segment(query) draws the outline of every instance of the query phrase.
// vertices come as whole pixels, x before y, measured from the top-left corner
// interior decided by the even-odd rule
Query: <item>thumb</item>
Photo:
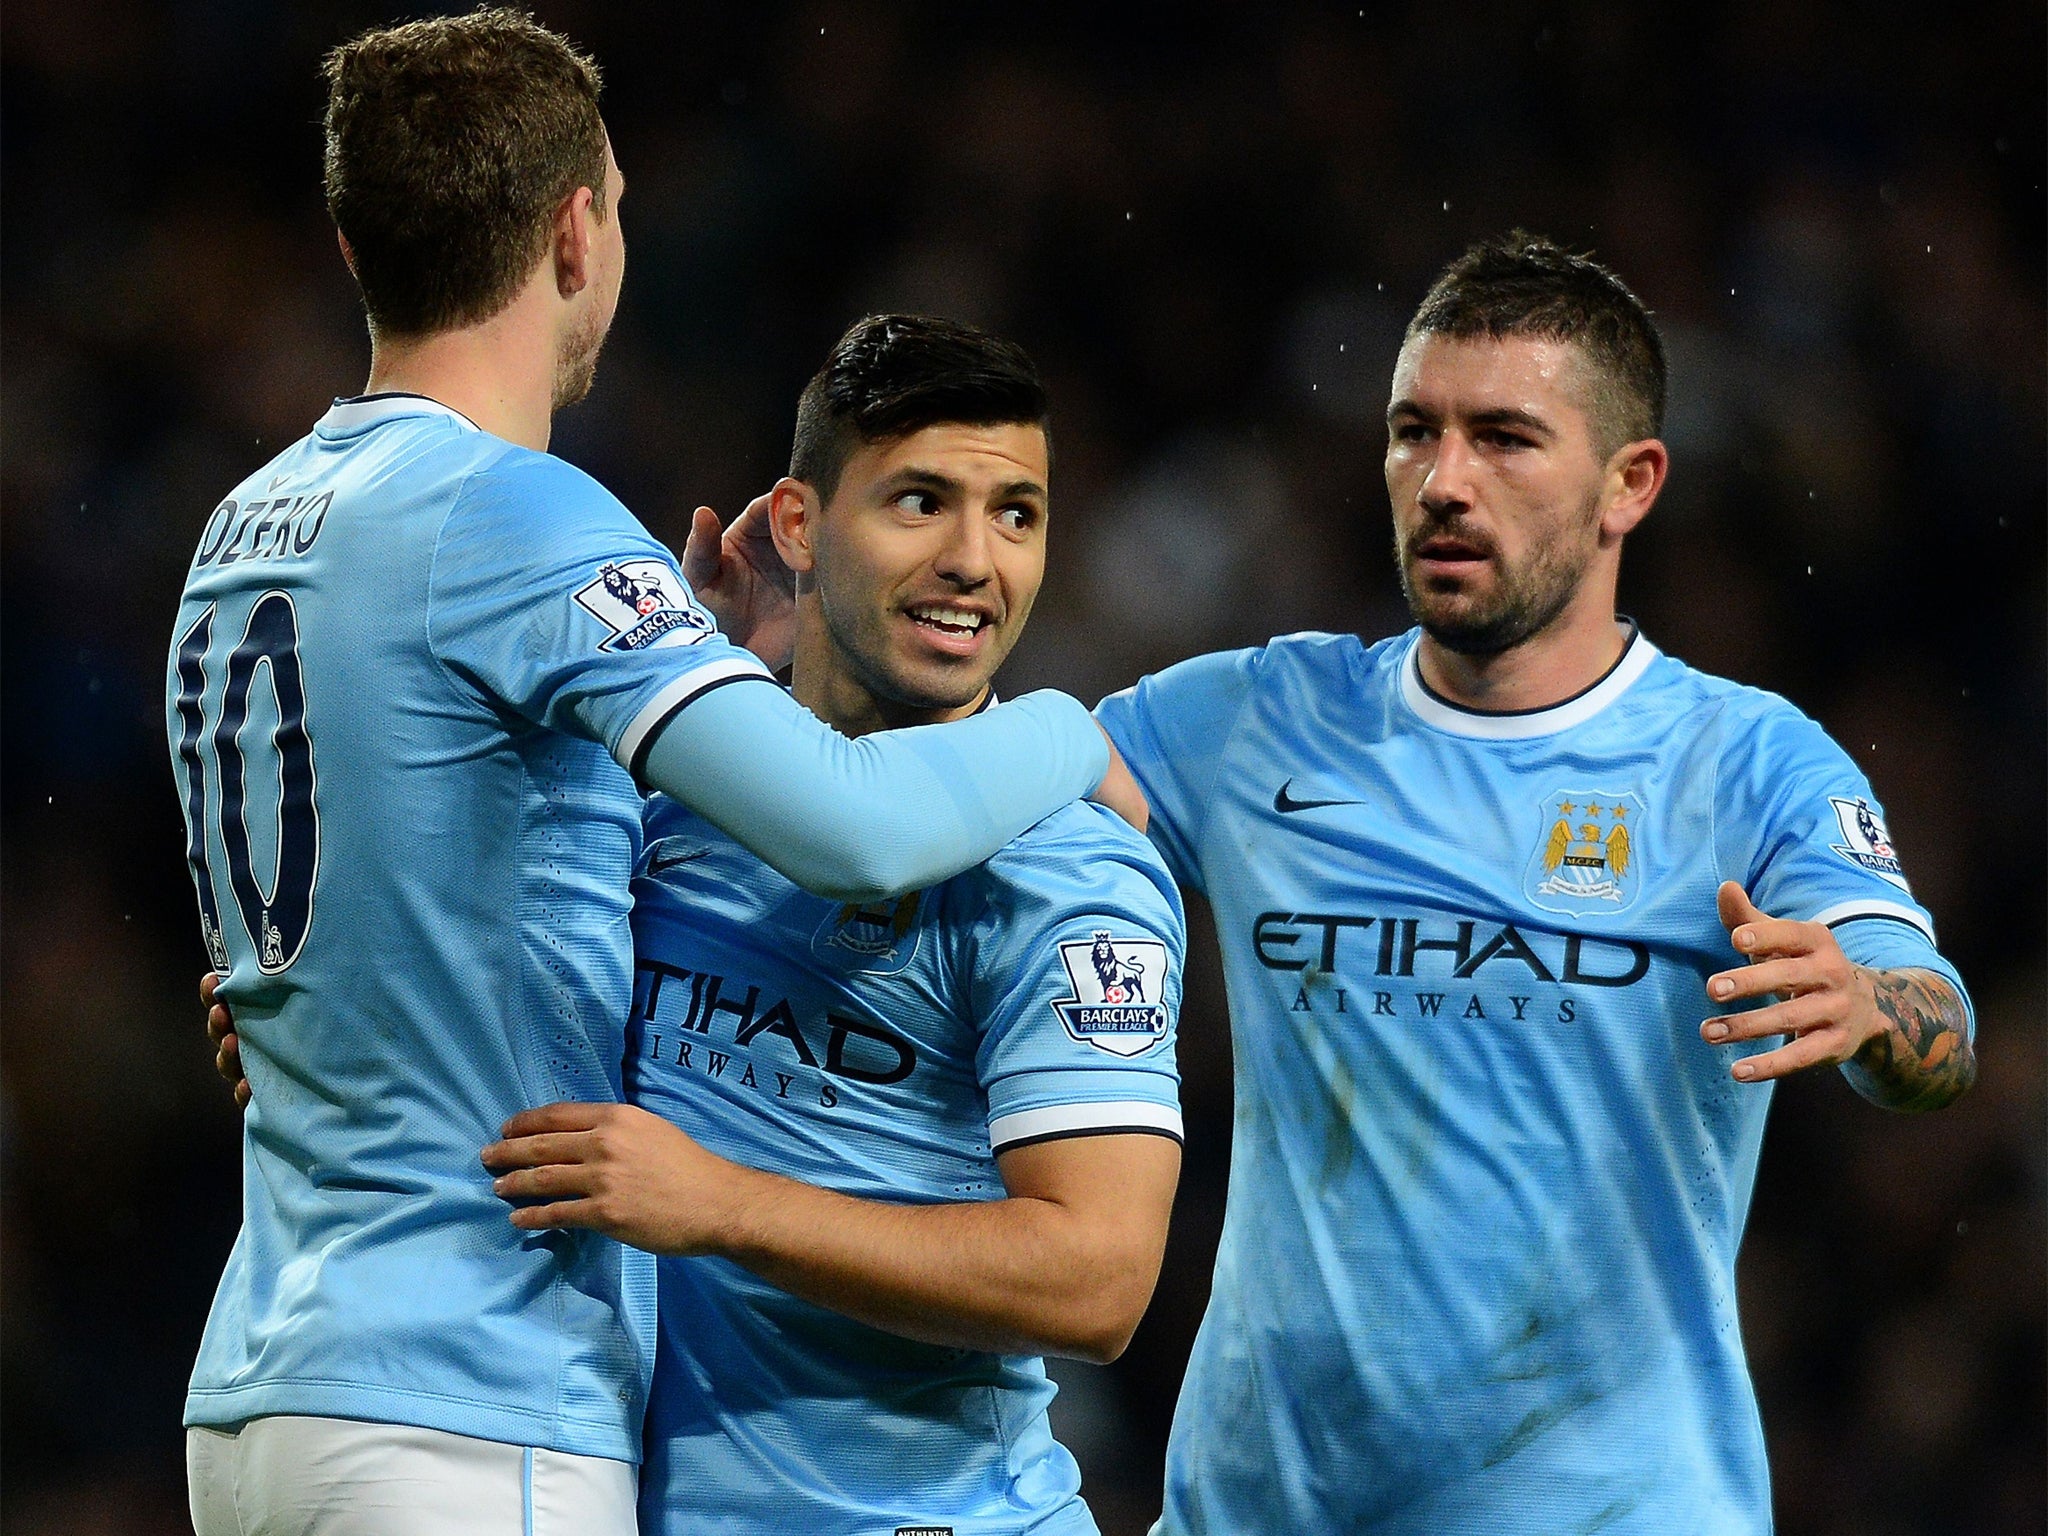
[[[722,527],[715,511],[707,506],[699,506],[695,510],[682,557],[682,575],[694,589],[716,582],[722,563]]]
[[[1731,933],[1742,924],[1766,918],[1766,914],[1756,907],[1740,884],[1731,880],[1723,882],[1717,889],[1716,897],[1719,920]]]

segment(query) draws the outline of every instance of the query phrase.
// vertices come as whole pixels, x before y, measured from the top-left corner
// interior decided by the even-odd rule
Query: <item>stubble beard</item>
[[[1455,522],[1446,528],[1429,523],[1416,530],[1405,546],[1397,530],[1395,554],[1403,594],[1413,618],[1434,641],[1455,654],[1490,657],[1510,650],[1549,628],[1572,602],[1594,557],[1592,545],[1557,537],[1536,546],[1523,564],[1513,569],[1501,563],[1497,547],[1487,541],[1497,579],[1490,593],[1434,592],[1420,586],[1415,578],[1411,548],[1434,534],[1455,529]],[[1595,517],[1596,495],[1565,534],[1576,533]]]
[[[608,329],[594,309],[584,315],[575,329],[565,339],[557,356],[552,389],[552,410],[559,411],[584,399],[593,388],[598,358]]]
[[[879,702],[901,709],[929,713],[956,710],[978,701],[984,695],[1002,658],[990,667],[916,668],[907,663],[899,664],[892,654],[887,618],[877,619],[871,625],[848,617],[828,602],[823,609],[826,627],[833,645],[865,691]]]

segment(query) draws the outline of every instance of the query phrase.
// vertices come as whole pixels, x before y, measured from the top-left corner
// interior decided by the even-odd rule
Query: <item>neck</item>
[[[1586,621],[1555,624],[1506,650],[1488,655],[1466,655],[1447,649],[1425,631],[1419,646],[1418,663],[1423,681],[1441,697],[1467,708],[1497,712],[1538,710],[1558,704],[1590,688],[1616,664],[1628,641],[1630,627],[1613,617],[1610,598],[1602,615],[1590,616]]]
[[[550,441],[555,367],[553,338],[536,324],[525,302],[519,302],[480,324],[422,336],[372,333],[372,365],[365,393],[405,392],[422,395],[454,409],[494,436],[542,452]]]

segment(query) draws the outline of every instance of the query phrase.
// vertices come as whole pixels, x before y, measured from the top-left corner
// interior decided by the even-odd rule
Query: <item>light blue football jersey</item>
[[[1737,1323],[1735,1265],[1771,1093],[1728,1077],[1740,1047],[1704,1044],[1705,977],[1737,962],[1714,906],[1719,881],[1738,879],[1767,914],[1831,923],[1854,960],[1954,972],[1939,958],[1864,776],[1819,728],[1780,698],[1698,674],[1635,635],[1615,667],[1587,692],[1542,712],[1485,715],[1452,706],[1422,685],[1415,632],[1369,647],[1350,636],[1305,635],[1181,664],[1105,701],[1097,712],[1152,801],[1154,837],[1176,877],[1208,895],[1221,938],[1234,1034],[1236,1097],[1228,1210],[1211,1295],[1171,1432],[1162,1530],[1170,1536],[1286,1531],[1458,1536],[1768,1531],[1772,1519],[1763,1444]]]
[[[626,1063],[629,1095],[726,1158],[855,1196],[904,1204],[1002,1199],[996,1152],[1053,1137],[1135,1131],[1180,1135],[1174,1040],[1185,924],[1176,887],[1145,840],[1099,806],[1074,805],[1043,821],[980,867],[891,904],[857,910],[803,893],[673,800],[652,800],[634,918],[638,972]],[[952,1531],[953,1536],[1094,1533],[1073,1457],[1051,1437],[1045,1408],[1055,1393],[1039,1359],[940,1347],[903,1339],[791,1296],[724,1259],[660,1261],[661,1345],[646,1430],[640,1529],[680,1536],[889,1536],[900,1529]]]
[[[185,1422],[215,1426],[280,1412],[396,1422],[577,1453],[636,1460],[656,1324],[653,1261],[591,1233],[515,1231],[477,1158],[509,1113],[529,1104],[618,1098],[631,979],[628,878],[641,846],[640,798],[623,763],[671,712],[703,690],[765,670],[716,633],[658,543],[596,482],[560,460],[512,445],[417,395],[339,401],[313,431],[238,488],[208,520],[183,593],[169,670],[168,723],[207,946],[235,1015],[253,1098],[245,1118],[244,1221],[205,1329]]]

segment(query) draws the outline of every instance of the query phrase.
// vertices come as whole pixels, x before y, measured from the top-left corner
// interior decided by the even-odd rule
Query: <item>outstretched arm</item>
[[[927,887],[984,861],[1032,825],[1073,799],[1095,795],[1132,820],[1110,797],[1116,783],[1107,739],[1079,703],[1053,691],[1034,693],[961,721],[846,738],[775,686],[750,678],[701,692],[669,719],[634,758],[637,776],[696,811],[795,883],[834,900],[869,903]]]
[[[674,1125],[644,1110],[624,1105],[556,1104],[517,1115],[482,1156],[501,1197],[529,1201],[510,1216],[523,1229],[582,1226],[663,1255],[722,1255],[795,1295],[898,1335],[949,1346],[1012,1353],[1049,1353],[1105,1362],[1121,1354],[1149,1301],[1158,1276],[1180,1161],[1179,1143],[1160,1135],[1110,1134],[1037,1143],[998,1156],[1007,1199],[912,1206],[855,1198],[728,1162],[706,1150]]]
[[[1723,1003],[1775,994],[1780,1000],[1757,1010],[1706,1020],[1701,1034],[1717,1045],[1788,1033],[1794,1037],[1787,1045],[1736,1061],[1731,1073],[1742,1081],[1766,1081],[1819,1065],[1838,1064],[1860,1095],[1883,1107],[1910,1112],[1941,1108],[1961,1095],[1975,1079],[1976,1065],[1968,1008],[1954,986],[1937,972],[1919,968],[1875,969],[1852,964],[1827,926],[1771,918],[1756,908],[1738,884],[1726,881],[1717,892],[1718,911],[1735,947],[1750,963],[1709,978],[1709,997]]]

